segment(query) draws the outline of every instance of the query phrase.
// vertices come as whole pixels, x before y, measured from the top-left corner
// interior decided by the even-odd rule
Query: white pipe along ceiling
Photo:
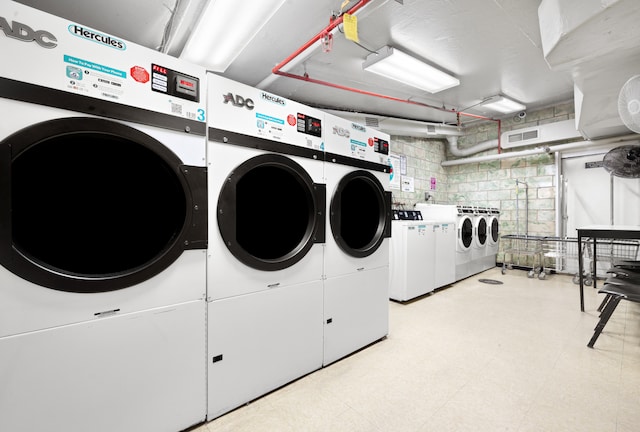
[[[474,163],[522,157],[538,154],[549,153],[559,153],[565,151],[586,148],[595,148],[630,141],[639,141],[640,137],[636,134],[631,134],[626,136],[607,138],[608,139],[581,141],[551,146],[539,146],[535,148],[526,150],[496,154],[492,154],[468,158],[445,161],[441,162],[441,166],[453,166]],[[447,137],[448,140],[454,137]]]
[[[458,112],[464,112],[497,120],[514,115],[489,110],[483,106],[493,96],[505,96],[525,106],[531,111],[573,101],[577,128],[584,139],[598,139],[630,133],[617,113],[617,97],[623,84],[632,76],[640,73],[640,10],[637,0],[547,0],[525,1],[501,0],[396,1],[386,0],[315,0],[311,2],[284,0],[273,14],[263,14],[266,20],[246,45],[237,49],[237,55],[225,70],[216,72],[226,77],[308,105],[379,117],[400,135],[433,137],[458,135],[445,128],[434,136],[429,130],[432,125],[458,126]],[[209,4],[224,0],[139,0],[133,9],[129,0],[98,2],[78,0],[16,0],[28,5],[147,47],[178,57],[185,56],[185,46],[210,43],[200,32],[202,27],[221,26],[230,34],[240,32],[252,11],[246,7],[231,8],[228,16],[221,16],[199,25]],[[405,53],[456,78],[461,84],[434,94],[363,70],[364,60],[384,47],[389,47]],[[338,18],[357,6],[357,42],[346,38],[344,25],[340,24],[327,33],[328,45],[318,41],[300,51],[302,46]],[[272,73],[273,67],[294,54],[298,54],[282,68],[283,72],[308,79],[294,79]],[[403,119],[411,119],[417,123],[398,129]],[[451,145],[452,153],[472,151]],[[362,94],[345,92],[345,88],[363,90]],[[222,38],[218,44],[230,44],[230,38]],[[325,86],[321,82],[335,84],[335,88]],[[393,117],[399,123],[391,127]]]

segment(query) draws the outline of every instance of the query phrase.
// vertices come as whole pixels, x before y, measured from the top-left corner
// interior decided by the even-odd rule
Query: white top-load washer
[[[388,331],[389,255],[389,238],[391,234],[391,205],[389,151],[389,136],[376,130],[326,113],[325,120],[325,147],[326,153],[325,174],[327,189],[327,233],[324,266],[324,314],[325,320],[324,343],[324,364],[328,364],[386,336]]]
[[[434,287],[437,289],[455,282],[455,265],[456,243],[456,233],[455,222],[449,221],[444,222],[436,220],[437,221],[427,221],[431,224],[435,237],[435,246],[436,250],[435,261]]]
[[[323,179],[323,112],[273,94],[209,73],[209,123],[208,134],[209,188],[210,196],[208,281],[208,418],[212,419],[322,366],[323,352],[323,246],[325,239],[325,187]]]
[[[421,203],[417,203],[415,208],[420,211],[424,220],[428,221],[432,225],[435,236],[436,252],[435,276],[434,284],[436,289],[456,282],[455,272],[456,268],[456,251],[457,247],[456,232],[456,221],[458,216],[457,205]]]
[[[0,358],[0,430],[112,431],[117,430],[164,431],[182,430],[206,419],[205,356],[207,211],[204,69],[75,23],[13,2],[4,2],[0,14],[0,51],[6,61],[0,72],[0,191]]]
[[[412,210],[393,210],[392,232],[391,241],[390,277],[389,298],[399,301],[407,301],[431,292],[435,289],[436,255],[435,232],[432,224],[423,220],[420,211]]]

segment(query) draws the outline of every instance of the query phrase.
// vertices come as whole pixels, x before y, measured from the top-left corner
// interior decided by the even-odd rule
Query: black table
[[[584,311],[583,259],[582,250],[582,238],[589,238],[593,239],[593,262],[594,270],[596,267],[596,241],[598,238],[615,239],[640,239],[640,226],[608,225],[593,225],[577,228],[578,248],[579,279],[580,293],[580,303],[581,311]],[[594,288],[596,278],[594,273]]]

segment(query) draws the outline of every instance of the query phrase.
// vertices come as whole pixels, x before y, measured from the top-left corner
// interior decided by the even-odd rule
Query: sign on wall
[[[390,189],[400,189],[401,184],[400,181],[400,169],[399,171],[400,163],[400,157],[392,154],[389,158],[390,158],[391,171],[390,176]]]

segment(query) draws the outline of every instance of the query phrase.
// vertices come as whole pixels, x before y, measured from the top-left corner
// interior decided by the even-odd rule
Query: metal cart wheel
[[[545,280],[546,278],[546,273],[543,271],[541,271],[538,275],[538,279],[541,280]]]
[[[504,263],[501,270],[501,274],[504,275],[506,274],[506,266]]]
[[[589,276],[588,275],[584,281],[584,285],[589,286],[591,286],[593,282],[592,278]]]
[[[534,274],[535,275],[533,270],[530,270],[528,273],[528,278],[534,278]]]
[[[577,274],[575,274],[572,279],[572,282],[575,284],[579,284],[579,275]]]

